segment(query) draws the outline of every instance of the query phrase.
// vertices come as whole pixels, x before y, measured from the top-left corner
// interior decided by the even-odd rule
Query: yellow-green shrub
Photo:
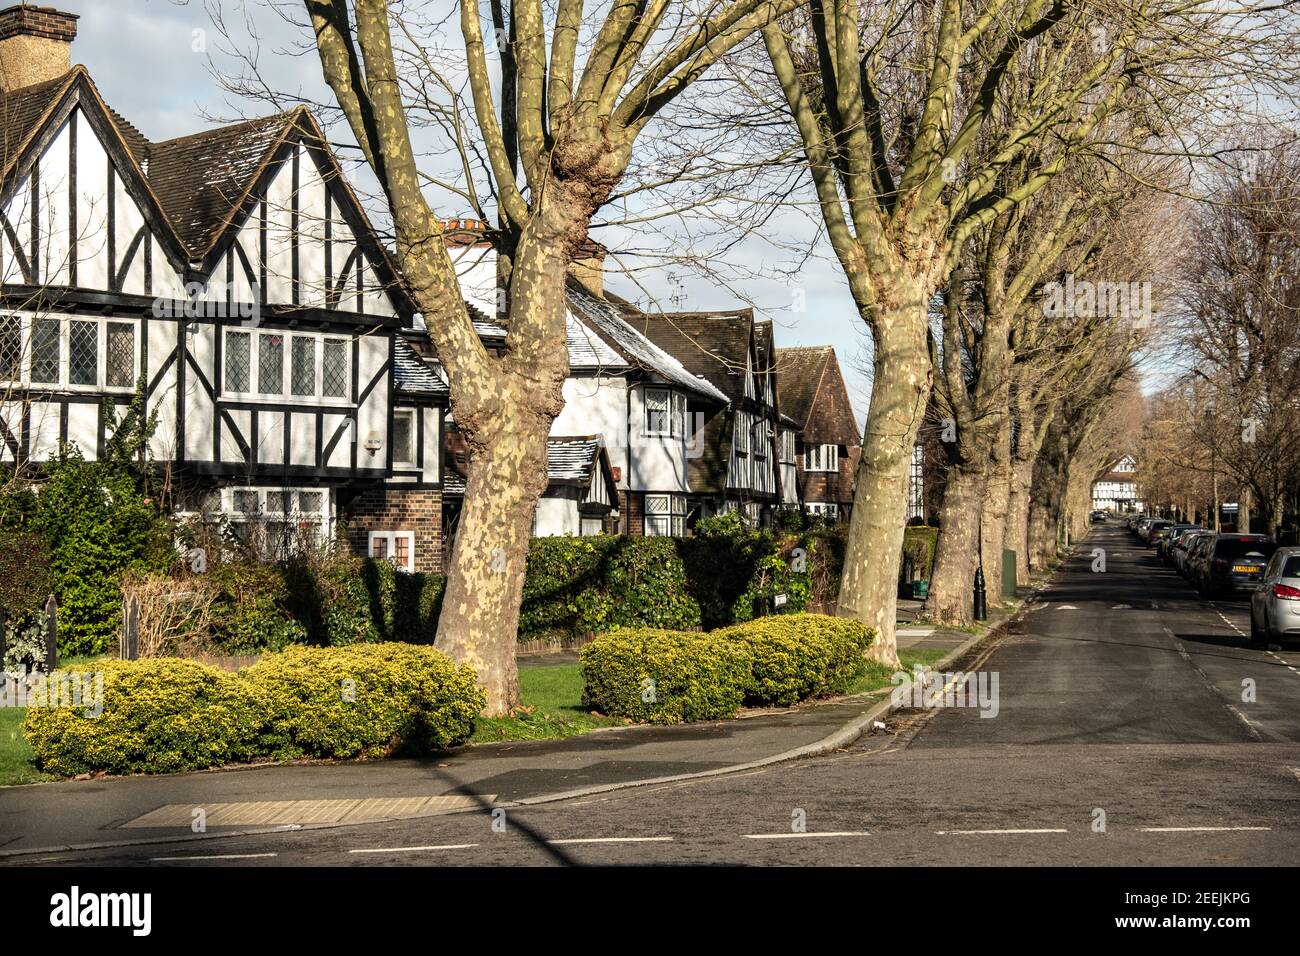
[[[704,633],[655,630],[633,630],[602,635],[584,647],[579,660],[584,683],[584,706],[606,714],[652,723],[674,723],[734,717],[742,703],[750,676],[749,652],[742,643]]]
[[[81,706],[30,706],[22,727],[42,771],[64,776],[103,771],[116,774],[179,772],[251,759],[263,749],[265,701],[242,678],[190,660],[164,658],[134,661],[107,660],[75,669],[56,671],[50,680],[56,684],[79,673],[84,687],[102,673],[103,683],[102,713],[95,716],[87,693]]]
[[[768,616],[720,630],[713,634],[744,644],[750,656],[752,677],[746,688],[745,703],[751,706],[787,706],[798,701],[844,693],[864,668],[863,654],[873,639],[873,630],[854,620],[814,614]]]
[[[584,705],[608,715],[655,723],[673,723],[734,717],[742,703],[754,706],[786,706],[802,700],[843,693],[864,668],[864,653],[874,633],[859,622],[816,614],[774,615],[708,633],[652,630],[639,630],[602,635],[586,646],[581,653],[581,670],[584,682]]]
[[[393,753],[423,753],[448,747],[471,736],[474,720],[486,704],[483,692],[475,685],[475,674],[468,665],[458,667],[443,654],[427,646],[388,643],[332,648],[292,647],[263,659],[242,674],[267,702],[273,756],[283,759],[302,756],[345,757]]]
[[[94,771],[118,774],[178,772],[261,758],[343,757],[401,752],[422,753],[447,747],[468,738],[485,699],[469,666],[456,667],[447,657],[429,647],[400,644],[367,644],[336,648],[292,647],[236,674],[178,658],[99,662],[77,669],[82,678],[103,674],[102,710],[89,698],[73,706],[31,706],[22,727],[41,770],[64,777]]]

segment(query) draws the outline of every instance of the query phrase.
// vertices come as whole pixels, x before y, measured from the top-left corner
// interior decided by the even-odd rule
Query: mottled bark
[[[941,529],[936,546],[935,566],[926,607],[927,617],[943,624],[968,625],[973,621],[973,580],[979,557],[979,532],[981,509],[987,478],[984,464],[976,462],[968,466],[958,466],[949,470],[941,511]]]
[[[868,656],[889,666],[898,666],[896,635],[897,591],[906,516],[909,473],[912,453],[931,388],[931,363],[927,345],[925,297],[923,291],[912,284],[911,295],[892,308],[879,308],[875,314],[876,338],[873,385],[856,484],[837,614],[863,621],[878,632]]]

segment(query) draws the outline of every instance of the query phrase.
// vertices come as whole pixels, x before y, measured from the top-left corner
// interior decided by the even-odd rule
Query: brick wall
[[[392,486],[381,486],[364,492],[342,507],[342,517],[346,523],[349,547],[357,554],[366,555],[370,531],[407,531],[415,533],[415,571],[441,573],[443,568],[442,525],[442,496],[440,491],[427,489],[404,489]]]
[[[619,490],[619,510],[622,517],[622,534],[639,536],[644,534],[644,494],[639,492],[629,492],[625,490]]]

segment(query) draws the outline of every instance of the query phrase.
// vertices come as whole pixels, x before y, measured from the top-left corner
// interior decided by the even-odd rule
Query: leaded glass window
[[[31,382],[39,384],[58,384],[61,361],[61,322],[56,319],[38,319],[32,320],[31,349]]]
[[[99,323],[95,321],[70,320],[69,325],[69,369],[68,384],[76,386],[93,386],[97,385],[98,369],[98,344]]]
[[[225,368],[224,372],[226,389],[233,392],[247,392],[251,390],[250,332],[231,332],[227,334],[226,347]]]
[[[134,385],[135,367],[135,327],[130,323],[108,322],[106,333],[106,387],[130,387]]]
[[[299,335],[292,338],[291,357],[292,361],[291,384],[292,394],[296,396],[314,396],[316,387],[316,340],[312,337]]]
[[[325,397],[344,398],[348,395],[346,339],[324,339],[323,349],[322,393]]]

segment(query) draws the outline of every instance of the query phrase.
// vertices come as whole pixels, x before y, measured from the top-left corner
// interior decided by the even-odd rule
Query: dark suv
[[[1263,535],[1223,533],[1217,536],[1202,560],[1197,563],[1198,578],[1196,584],[1208,596],[1253,590],[1262,578],[1265,567],[1278,546],[1274,540]]]

